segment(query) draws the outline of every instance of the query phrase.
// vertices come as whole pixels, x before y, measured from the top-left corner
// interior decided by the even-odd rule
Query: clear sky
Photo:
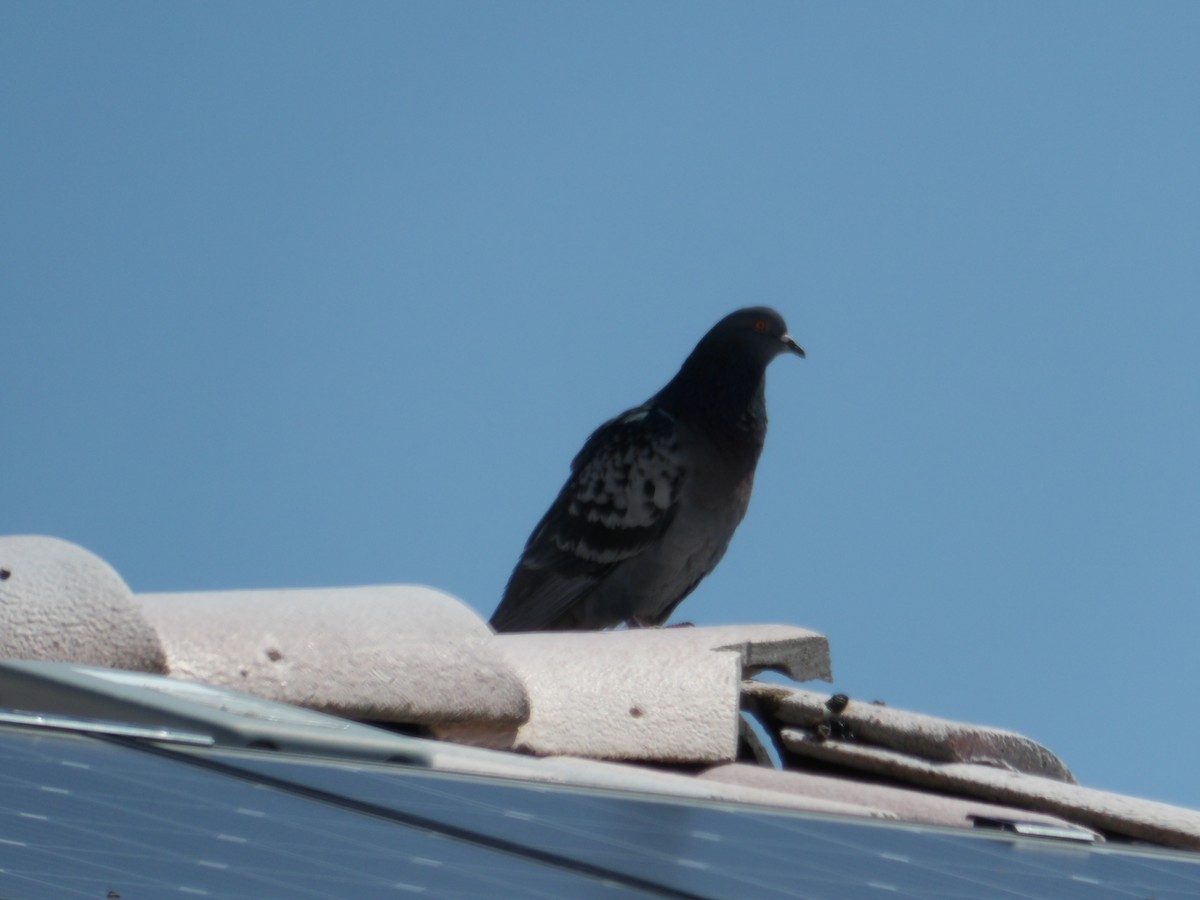
[[[563,483],[572,456],[596,424],[656,392],[714,321],[740,305],[777,306],[810,356],[779,358],[768,373],[771,427],[751,508],[723,563],[675,615],[698,624],[784,621],[830,636],[837,688],[857,697],[1018,730],[1051,746],[1087,784],[1199,807],[1200,556],[1200,3],[584,3],[4,2],[0,9],[0,533],[49,533],[83,544],[141,591],[422,582],[447,590],[489,615],[530,530]]]

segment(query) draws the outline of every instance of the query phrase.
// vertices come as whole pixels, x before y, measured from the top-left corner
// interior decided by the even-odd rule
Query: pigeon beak
[[[790,334],[783,334],[781,341],[787,350],[793,352],[802,358],[806,358],[805,350],[800,346]]]

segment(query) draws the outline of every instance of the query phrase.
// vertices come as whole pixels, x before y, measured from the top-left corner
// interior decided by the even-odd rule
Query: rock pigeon
[[[572,463],[570,478],[531,535],[490,623],[497,632],[604,629],[624,622],[631,627],[660,625],[721,559],[748,506],[757,462],[763,447],[767,423],[764,386],[766,365],[784,351],[806,356],[777,311],[763,306],[739,310],[723,318],[704,336],[669,383],[646,402],[603,424],[592,434]]]

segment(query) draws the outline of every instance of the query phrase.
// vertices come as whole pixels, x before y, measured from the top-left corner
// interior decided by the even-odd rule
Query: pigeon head
[[[675,377],[654,399],[670,412],[690,418],[701,417],[711,421],[714,428],[749,428],[755,431],[765,431],[765,402],[763,393],[766,368],[773,359],[784,353],[792,353],[805,358],[805,350],[789,335],[786,323],[778,312],[768,307],[750,307],[733,312],[722,319],[700,340]]]
[[[717,323],[704,337],[697,348],[752,359],[764,366],[781,353],[790,352],[805,358],[805,351],[790,335],[785,321],[777,311],[768,307],[750,307],[733,312]]]

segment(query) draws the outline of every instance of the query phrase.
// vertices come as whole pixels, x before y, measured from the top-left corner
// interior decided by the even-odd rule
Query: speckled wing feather
[[[571,476],[550,509],[535,528],[491,622],[498,632],[570,627],[571,610],[618,565],[652,547],[667,528],[675,514],[685,470],[679,454],[677,424],[666,412],[653,407],[638,407],[604,424],[591,436],[573,462]]]

